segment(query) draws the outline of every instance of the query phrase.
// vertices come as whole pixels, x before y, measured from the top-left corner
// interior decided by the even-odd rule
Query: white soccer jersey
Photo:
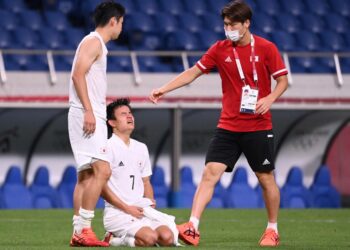
[[[152,170],[147,146],[145,144],[133,139],[130,140],[130,144],[128,147],[117,135],[113,134],[111,138],[108,140],[107,149],[110,166],[112,170],[112,174],[108,182],[108,185],[115,194],[126,203],[130,205],[135,204],[144,197],[144,185],[142,179],[144,177],[152,176]],[[108,203],[106,201],[106,206],[113,206]]]
[[[102,38],[98,32],[91,32],[90,34],[84,37],[77,48],[73,62],[72,71],[72,75],[74,69],[80,47],[83,41],[90,37],[97,37],[100,41],[102,45],[102,56],[92,64],[89,70],[86,75],[86,80],[87,84],[88,94],[92,107],[94,114],[106,120],[106,105],[107,83],[107,77],[106,73],[107,67],[107,55],[108,51],[106,46]],[[73,107],[83,109],[82,104],[76,92],[71,75],[70,81],[69,94],[69,103],[70,107]]]

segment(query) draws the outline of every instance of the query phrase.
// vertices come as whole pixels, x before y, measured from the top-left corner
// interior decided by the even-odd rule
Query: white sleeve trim
[[[285,68],[280,70],[279,70],[273,73],[272,76],[274,76],[278,74],[283,72],[287,72],[287,69]]]
[[[197,62],[201,68],[205,70],[206,69],[208,69],[199,61],[197,61]]]

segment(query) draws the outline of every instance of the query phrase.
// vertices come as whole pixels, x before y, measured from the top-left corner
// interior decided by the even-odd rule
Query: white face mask
[[[235,30],[229,31],[230,30],[225,30],[225,34],[228,39],[234,42],[236,42],[240,40],[244,35],[245,34],[240,35],[239,32],[239,30]]]

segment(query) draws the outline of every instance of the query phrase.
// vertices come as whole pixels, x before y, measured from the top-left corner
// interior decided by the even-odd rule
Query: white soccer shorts
[[[77,166],[77,171],[79,172],[83,170],[91,168],[91,164],[97,160],[102,160],[108,162],[106,145],[107,143],[107,127],[105,119],[100,118],[95,115],[96,123],[96,127],[95,132],[91,135],[87,137],[84,135],[83,128],[84,113],[82,109],[70,107],[68,115],[68,125],[69,137],[71,146]]]

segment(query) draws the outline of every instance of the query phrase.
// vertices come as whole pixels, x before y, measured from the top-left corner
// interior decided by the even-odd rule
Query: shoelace
[[[273,231],[269,231],[265,233],[264,238],[267,237],[268,237],[276,241],[278,240],[278,235]]]
[[[196,233],[195,229],[191,228],[188,228],[188,229],[184,231],[184,234],[193,238],[194,240],[196,236],[200,236],[198,235],[200,234]]]

